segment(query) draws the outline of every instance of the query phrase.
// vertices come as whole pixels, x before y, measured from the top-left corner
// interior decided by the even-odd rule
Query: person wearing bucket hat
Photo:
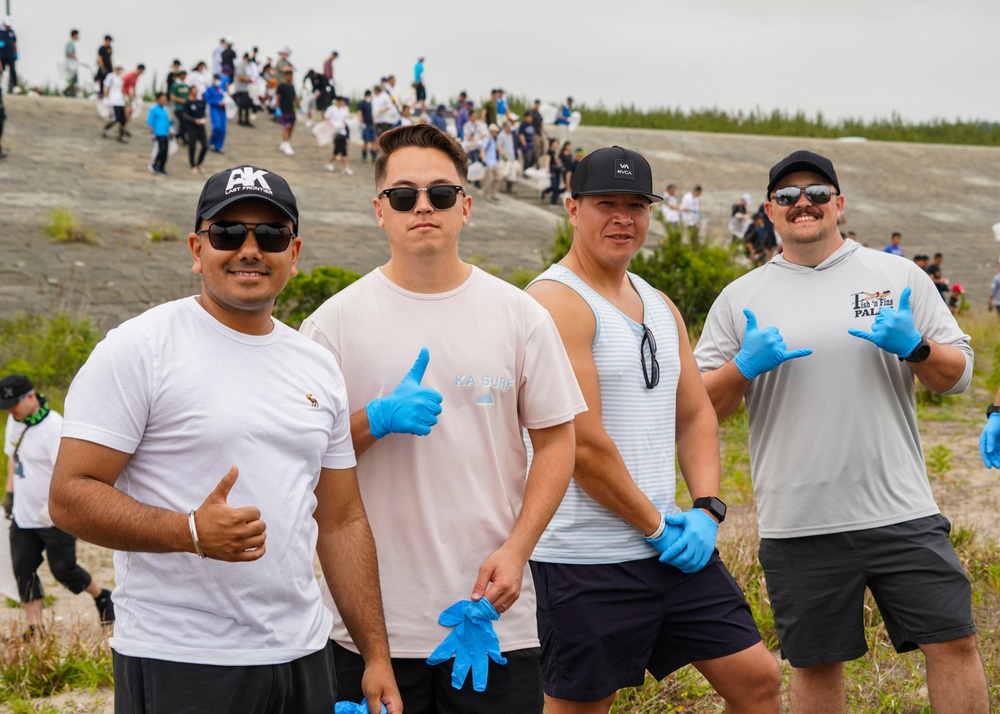
[[[116,712],[144,712],[151,696],[166,711],[208,711],[232,714],[261,710],[260,702],[271,701],[267,713],[331,712],[337,696],[329,637],[332,622],[312,567],[317,553],[331,591],[365,660],[365,695],[371,704],[397,714],[402,709],[389,660],[374,544],[359,495],[344,379],[332,355],[272,317],[273,301],[295,270],[301,246],[297,200],[284,178],[265,168],[245,164],[215,174],[204,184],[189,242],[194,272],[203,276],[200,294],[155,307],[112,330],[75,377],[67,397],[62,443],[51,489],[51,516],[59,526],[98,545],[115,549],[117,626],[111,644],[114,659]]]
[[[15,579],[29,627],[25,637],[42,630],[44,592],[37,572],[45,554],[54,578],[74,594],[86,592],[94,598],[101,622],[107,625],[116,619],[110,591],[101,587],[76,561],[76,538],[54,526],[49,518],[48,493],[59,445],[63,417],[50,407],[47,398],[40,393],[27,375],[14,373],[0,379],[0,408],[8,411],[4,441],[4,451],[8,458],[4,507],[10,525],[9,544]]]
[[[933,710],[984,713],[989,709],[986,681],[976,646],[969,579],[949,539],[950,524],[941,514],[928,483],[915,410],[914,377],[935,393],[952,394],[964,391],[972,380],[973,352],[966,336],[937,294],[931,279],[914,263],[843,238],[837,226],[846,202],[834,165],[827,157],[801,149],[779,160],[769,172],[764,208],[783,244],[783,253],[724,288],[710,310],[695,355],[719,420],[727,416],[745,399],[749,423],[751,466],[761,540],[760,555],[782,655],[792,666],[791,701],[793,712],[847,712],[843,663],[864,656],[867,647],[861,615],[866,587],[874,596],[894,647],[900,652],[920,649],[926,658],[928,694]]]
[[[542,643],[542,673],[548,711],[554,714],[608,712],[618,689],[641,685],[647,670],[659,679],[692,662],[735,711],[779,713],[781,672],[764,644],[741,591],[714,549],[716,532],[727,511],[720,497],[720,461],[716,419],[694,360],[682,317],[669,299],[627,268],[646,240],[653,203],[658,202],[648,161],[634,150],[613,145],[585,155],[573,175],[570,198],[564,201],[574,233],[569,253],[526,288],[554,318],[590,410],[575,419],[577,448],[574,481],[531,556],[531,569],[539,590],[539,632]],[[694,503],[692,510],[682,511],[675,500],[675,453]]]

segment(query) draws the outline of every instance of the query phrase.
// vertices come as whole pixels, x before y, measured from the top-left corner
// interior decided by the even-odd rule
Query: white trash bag
[[[312,131],[317,141],[319,146],[326,146],[332,143],[335,132],[335,128],[328,122],[324,120],[317,123],[312,127]]]
[[[236,118],[238,110],[235,100],[228,94],[226,94],[223,99],[223,103],[227,119],[230,120]]]
[[[110,116],[110,110],[104,99],[100,98],[96,98],[96,106],[97,112],[101,119],[108,120]]]
[[[481,162],[477,161],[469,165],[468,170],[468,181],[473,182],[483,180],[486,173],[486,166]]]

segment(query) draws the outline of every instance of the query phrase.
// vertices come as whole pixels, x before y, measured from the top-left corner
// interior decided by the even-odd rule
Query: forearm
[[[575,451],[575,436],[572,422],[549,428],[558,431],[558,436],[535,448],[531,466],[528,472],[525,494],[520,514],[506,542],[520,554],[526,562],[563,498],[572,477]]]
[[[715,411],[719,422],[734,413],[739,406],[751,381],[740,372],[734,361],[731,360],[716,370],[702,372],[701,376]]]
[[[366,515],[362,510],[355,517],[325,534],[321,533],[317,543],[317,550],[328,586],[353,642],[367,663],[381,659],[389,661],[389,649],[383,611],[375,544]]]
[[[948,392],[957,385],[964,375],[968,365],[967,356],[963,351],[952,345],[935,343],[929,340],[931,347],[930,356],[922,363],[908,363],[914,373],[927,388],[938,393]]]
[[[625,520],[644,535],[652,534],[659,527],[661,513],[634,482],[621,456],[610,437],[605,436],[606,441],[589,441],[578,440],[574,478],[583,491],[601,506]]]
[[[117,550],[139,552],[195,552],[186,513],[175,512],[142,504],[108,484],[86,476],[61,478],[54,477],[49,500],[50,514],[55,526],[90,543]]]
[[[362,408],[351,415],[350,422],[351,432],[356,458],[358,458],[376,443],[377,439],[371,435],[370,426],[367,413],[367,408]]]
[[[704,410],[694,418],[686,421],[677,429],[676,448],[679,466],[692,500],[703,497],[720,495],[720,455],[718,433],[718,423],[714,413],[709,410]]]

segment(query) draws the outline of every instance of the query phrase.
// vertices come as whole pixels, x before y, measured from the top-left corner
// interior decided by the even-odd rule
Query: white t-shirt
[[[351,113],[348,106],[340,106],[333,104],[324,112],[324,118],[330,125],[334,127],[335,132],[340,135],[346,135],[348,131],[346,122]]]
[[[103,84],[104,84],[105,101],[108,106],[125,106],[125,101],[123,91],[123,78],[114,72],[105,77]]]
[[[700,196],[696,196],[691,192],[686,192],[681,200],[680,207],[680,211],[684,221],[685,225],[690,226],[696,225],[700,219]]]
[[[661,203],[661,208],[663,215],[665,221],[671,224],[679,224],[680,218],[680,207],[676,197],[665,192],[663,195],[663,203]]]
[[[848,334],[850,327],[868,331],[881,307],[899,308],[899,295],[908,284],[912,291],[910,303],[917,331],[934,342],[953,345],[966,354],[966,371],[949,393],[964,391],[971,379],[973,355],[970,345],[928,276],[912,262],[848,241],[816,268],[793,264],[780,255],[726,287],[712,307],[694,354],[702,371],[720,368],[740,351],[746,324],[743,308],[753,310],[760,328],[777,326],[789,350],[810,347],[812,355],[788,361],[754,379],[746,392],[752,477],[762,538],[791,538],[880,527],[939,513],[926,477],[916,417],[913,373],[907,363],[867,341]]]
[[[384,91],[373,96],[372,103],[373,119],[375,123],[381,123],[394,124],[399,121],[400,115],[393,102],[391,97]]]
[[[8,415],[5,433],[4,453],[10,458],[13,454],[17,443],[21,439],[14,470],[14,520],[21,529],[51,527],[51,521],[40,515],[47,509],[49,488],[58,450],[63,420],[59,412],[52,411],[39,423],[29,427]]]
[[[331,355],[276,320],[269,335],[252,336],[226,328],[190,297],[158,306],[110,331],[78,374],[67,396],[63,436],[94,442],[131,455],[115,487],[141,503],[182,513],[198,508],[234,463],[241,470],[228,499],[230,506],[258,506],[267,528],[267,553],[258,561],[242,563],[202,560],[192,553],[116,552],[114,601],[117,615],[111,646],[123,655],[201,664],[249,665],[285,663],[318,651],[325,645],[332,624],[312,568],[318,529],[313,515],[320,468],[349,468],[355,463],[342,375]]]
[[[343,368],[352,413],[364,408],[370,400],[388,395],[408,372],[422,347],[428,347],[430,358],[422,383],[443,394],[442,413],[429,436],[389,434],[358,458],[358,479],[378,550],[380,578],[392,657],[426,658],[451,630],[436,623],[442,610],[470,596],[482,562],[506,541],[520,512],[526,485],[526,454],[521,429],[540,429],[568,422],[586,407],[560,338],[549,314],[531,296],[475,267],[469,278],[455,290],[439,294],[413,293],[394,284],[377,269],[328,300],[302,326],[302,332],[334,352]],[[520,599],[494,625],[504,651],[538,646],[534,587],[526,566]],[[336,615],[332,639],[356,651],[331,600]]]
[[[192,87],[197,87],[199,98],[203,98],[204,93],[207,88],[212,85],[213,79],[207,71],[192,71],[188,76],[188,84]]]

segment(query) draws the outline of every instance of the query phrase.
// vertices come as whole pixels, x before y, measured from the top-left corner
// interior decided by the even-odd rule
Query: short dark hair
[[[113,38],[109,35],[105,35],[104,38],[105,41],[112,41]]]
[[[146,67],[145,66],[145,65],[141,63],[139,64],[138,64],[136,69],[144,71]]]
[[[693,191],[702,191],[702,187],[699,185],[695,185],[693,189]]]
[[[79,34],[79,31],[76,29],[72,29],[70,33],[71,37]]]
[[[901,239],[901,233],[899,232],[892,232],[891,237],[892,238],[896,237],[900,237]]]
[[[942,258],[944,257],[942,253],[938,252],[933,255],[934,259]]]
[[[419,123],[411,125],[397,127],[382,134],[378,139],[379,153],[374,165],[376,186],[380,185],[386,176],[388,163],[392,153],[402,148],[411,147],[434,149],[441,151],[451,159],[463,184],[467,182],[468,174],[468,158],[466,152],[456,140],[430,124]]]

